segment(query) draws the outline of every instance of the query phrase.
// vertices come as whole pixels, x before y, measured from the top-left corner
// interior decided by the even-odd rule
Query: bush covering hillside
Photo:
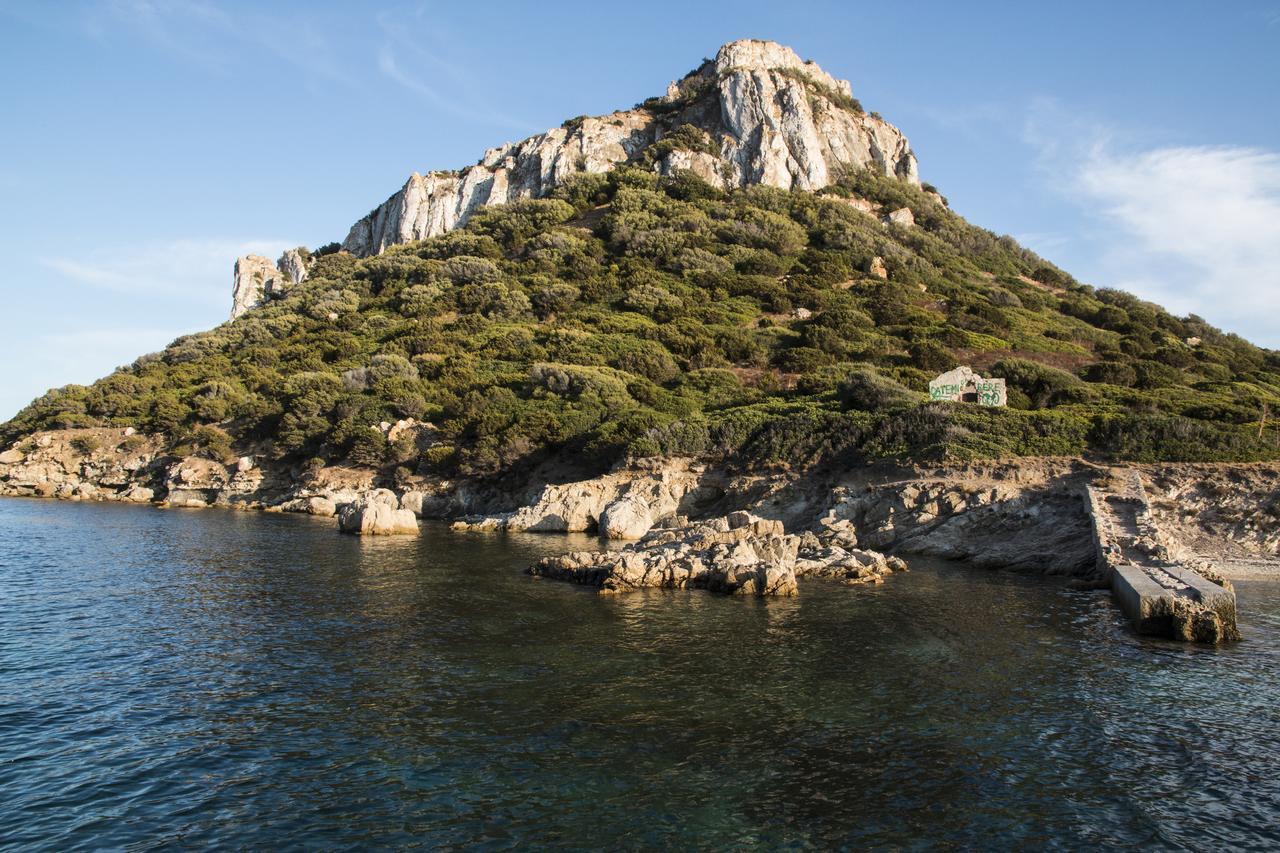
[[[859,172],[817,195],[758,187],[725,194],[685,173],[669,179],[624,167],[606,175],[585,175],[548,199],[483,210],[462,230],[362,260],[335,251],[316,257],[309,278],[280,299],[208,332],[185,337],[94,384],[52,390],[0,429],[5,445],[39,428],[126,424],[167,435],[176,449],[222,456],[251,450],[287,460],[341,460],[441,474],[490,475],[564,451],[602,467],[625,455],[704,454],[749,463],[810,464],[830,457],[931,459],[1096,452],[1130,460],[1245,460],[1280,457],[1276,428],[1259,420],[1280,406],[1280,355],[1117,291],[1085,287],[1009,239],[969,225],[932,196],[896,180]],[[1008,410],[926,402],[927,380],[959,363],[1009,380]],[[403,418],[427,420],[439,427],[433,444],[391,443],[371,425]],[[914,212],[916,228],[888,227],[848,202],[855,197]]]

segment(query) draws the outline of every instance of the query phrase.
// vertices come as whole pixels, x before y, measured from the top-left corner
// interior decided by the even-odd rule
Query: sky
[[[855,96],[906,132],[922,172],[970,222],[1012,236],[1089,284],[1126,289],[1181,314],[1194,313],[1267,347],[1280,343],[1280,0],[1197,2],[916,2],[900,6],[860,2],[559,2],[243,3],[206,0],[0,0],[0,364],[0,420],[52,387],[91,381],[182,334],[213,327],[228,318],[234,258],[343,239],[351,224],[400,187],[411,172],[469,166],[489,147],[541,132],[574,115],[608,113],[659,93],[727,41],[747,37],[778,40],[851,84]]]

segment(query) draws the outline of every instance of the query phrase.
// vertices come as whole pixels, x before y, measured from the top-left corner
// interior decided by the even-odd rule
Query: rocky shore
[[[1085,488],[1116,476],[1110,469],[1078,459],[1048,458],[933,467],[881,465],[797,476],[784,471],[735,472],[692,459],[638,460],[596,478],[551,481],[537,477],[516,486],[425,478],[391,481],[375,470],[353,466],[291,467],[254,455],[218,460],[166,451],[167,440],[126,429],[94,428],[39,432],[0,452],[0,494],[82,501],[117,501],[189,508],[213,506],[332,517],[342,532],[366,535],[418,533],[418,519],[449,520],[460,531],[598,532],[605,538],[636,543],[609,554],[579,553],[544,561],[533,572],[615,591],[643,587],[699,587],[737,593],[791,595],[799,577],[832,577],[855,583],[875,583],[902,567],[883,554],[922,554],[970,562],[975,565],[1076,577],[1085,586],[1103,583]],[[1280,544],[1280,464],[1159,464],[1127,467],[1142,474],[1149,515],[1183,562],[1199,571],[1211,561],[1226,566],[1275,561]],[[386,430],[414,428],[403,421]]]
[[[765,519],[742,510],[695,523],[679,516],[645,534],[641,540],[618,551],[582,551],[543,559],[528,570],[530,575],[597,587],[601,593],[616,593],[650,587],[675,589],[696,588],[730,594],[766,596],[795,596],[798,577],[838,578],[849,584],[880,583],[891,573],[908,569],[904,560],[854,548],[854,536],[846,521],[823,526],[818,534],[808,530],[802,535],[786,535],[782,521]]]

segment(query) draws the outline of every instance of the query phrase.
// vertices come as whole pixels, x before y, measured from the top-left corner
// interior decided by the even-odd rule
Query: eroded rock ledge
[[[685,589],[694,588],[729,594],[767,596],[795,596],[798,592],[797,579],[805,576],[839,578],[850,584],[881,583],[888,574],[908,568],[902,559],[849,547],[853,535],[846,522],[822,527],[820,533],[807,532],[802,536],[786,535],[782,521],[765,519],[742,510],[693,524],[680,517],[647,533],[641,540],[618,551],[581,551],[543,559],[527,570],[531,575],[595,587],[602,593],[617,593],[645,588]]]

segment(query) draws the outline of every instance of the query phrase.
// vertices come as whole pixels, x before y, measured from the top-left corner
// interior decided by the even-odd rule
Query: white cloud
[[[96,252],[84,257],[41,258],[40,263],[69,280],[93,287],[124,293],[144,293],[171,292],[202,301],[218,300],[230,305],[233,266],[236,258],[248,254],[259,254],[274,259],[287,248],[300,244],[296,241],[264,239],[239,240],[229,239],[184,239],[172,241],[140,244]]]
[[[1280,346],[1280,334],[1272,319],[1280,313],[1280,153],[1249,147],[1193,145],[1142,148],[1132,144],[1133,134],[1076,117],[1056,122],[1044,120],[1054,111],[1040,104],[1028,128],[1028,138],[1038,146],[1052,184],[1080,205],[1088,223],[1077,241],[1095,254],[1100,275],[1095,284],[1125,289],[1179,313],[1194,313],[1266,346]]]

